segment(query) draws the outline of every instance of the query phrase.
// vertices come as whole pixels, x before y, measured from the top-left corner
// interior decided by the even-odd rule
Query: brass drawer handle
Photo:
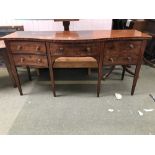
[[[133,46],[135,45],[131,44],[128,46],[132,49],[135,47]]]
[[[36,51],[39,51],[40,50],[40,46],[37,46],[36,49]]]
[[[37,63],[41,63],[41,59],[37,59]]]
[[[89,47],[87,47],[86,50],[87,52],[91,52],[91,48]]]
[[[62,52],[64,49],[65,48],[61,47],[58,49]]]
[[[109,61],[111,61],[113,63],[114,62],[113,58],[110,58]]]
[[[126,58],[129,59],[127,60],[131,62],[131,57]]]
[[[18,45],[17,48],[17,50],[21,50],[22,48],[22,46]]]
[[[21,63],[23,63],[25,59],[23,57],[20,59]]]

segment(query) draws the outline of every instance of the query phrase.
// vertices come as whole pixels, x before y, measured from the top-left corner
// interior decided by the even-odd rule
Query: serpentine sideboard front
[[[16,67],[21,66],[27,66],[39,68],[49,68],[53,91],[53,95],[56,96],[55,90],[55,86],[53,68],[56,59],[63,57],[93,57],[97,61],[98,67],[98,76],[97,91],[97,95],[99,98],[100,91],[100,87],[102,76],[102,69],[103,65],[123,65],[122,79],[124,78],[125,66],[130,65],[136,65],[135,73],[132,86],[131,95],[133,95],[139,74],[140,69],[147,40],[151,38],[149,35],[143,33],[136,30],[113,30],[109,31],[101,30],[96,31],[81,31],[55,32],[41,31],[35,32],[21,31],[13,33],[2,38],[5,42],[10,61],[13,74],[18,88],[21,95],[23,95],[20,82]]]

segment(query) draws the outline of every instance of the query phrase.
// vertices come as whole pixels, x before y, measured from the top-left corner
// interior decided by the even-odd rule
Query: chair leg
[[[30,69],[30,67],[29,66],[26,66],[28,75],[28,78],[31,82],[32,80]]]
[[[125,71],[126,69],[126,73],[127,72],[132,75],[134,76],[134,73],[126,67]]]
[[[108,78],[115,68],[115,66],[113,66],[109,69],[111,70],[103,76],[103,80],[104,79]]]
[[[121,80],[124,80],[125,70],[126,72],[126,66],[123,65],[122,67],[123,67],[122,75]]]

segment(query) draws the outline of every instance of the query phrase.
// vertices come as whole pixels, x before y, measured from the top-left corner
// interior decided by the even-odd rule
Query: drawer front
[[[104,59],[103,64],[108,65],[129,65],[127,64],[133,65],[131,64],[136,65],[138,61],[138,57],[132,57],[128,56],[130,57],[104,57]]]
[[[98,43],[86,43],[82,44],[80,43],[70,44],[54,43],[50,43],[50,48],[49,46],[50,50],[49,48],[50,51],[52,56],[74,56],[72,57],[80,56],[78,57],[83,56],[91,56],[98,55],[99,53],[99,48],[100,44]]]
[[[45,43],[41,42],[32,42],[24,41],[20,42],[16,41],[15,42],[11,42],[10,44],[11,52],[14,53],[30,53],[34,54],[32,53],[39,54],[46,54],[46,48]]]
[[[137,64],[139,56],[141,51],[140,52],[142,42],[140,41],[113,41],[111,42],[107,42],[105,45],[104,58],[104,62],[102,63],[107,64]]]
[[[32,55],[25,55],[21,54],[19,55],[13,55],[13,58],[16,66],[29,66],[44,67],[48,67],[47,58],[46,56]]]

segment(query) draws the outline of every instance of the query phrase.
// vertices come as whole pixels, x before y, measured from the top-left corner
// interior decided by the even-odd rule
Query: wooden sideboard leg
[[[135,90],[136,84],[139,77],[139,74],[142,62],[143,58],[144,51],[146,47],[147,42],[145,39],[142,43],[140,55],[138,62],[138,65],[137,63],[134,75],[133,83],[131,91],[131,95],[133,95]]]
[[[125,70],[126,72],[126,66],[123,65],[122,67],[123,67],[122,75],[121,80],[124,80]]]
[[[97,91],[97,97],[99,97],[100,93],[101,82],[102,76],[103,78],[102,67],[102,63],[100,61],[98,69],[98,78]]]
[[[17,71],[17,67],[15,65],[11,55],[8,51],[11,49],[9,49],[10,47],[7,41],[5,43],[6,47],[8,47],[6,51],[8,59],[10,64],[10,68],[12,72],[12,74],[15,80],[16,85],[20,93],[20,95],[24,95],[23,94],[20,81],[19,76]]]
[[[6,65],[8,73],[9,73],[9,76],[12,82],[14,88],[18,87],[17,86],[15,80],[15,79],[12,72],[8,66]]]
[[[9,76],[12,82],[14,88],[16,88],[17,87],[14,76],[12,72],[11,67],[9,65],[11,64],[7,64],[9,63],[5,61],[5,63],[7,70],[9,74]]]
[[[27,71],[28,75],[28,79],[31,81],[32,81],[31,72],[30,71],[30,67],[28,66],[26,66]]]
[[[14,88],[16,88],[17,87],[13,73],[11,69],[11,68],[8,56],[7,55],[6,49],[2,49],[1,54],[2,52],[2,56],[4,60],[8,73],[11,80]]]
[[[53,96],[56,97],[55,86],[54,75],[53,71],[54,73],[53,69],[54,68],[50,66],[49,69],[50,73],[51,81],[52,86]]]
[[[135,90],[136,84],[139,76],[139,72],[141,67],[141,65],[137,65],[135,71],[134,80],[133,78],[133,83],[131,91],[131,95],[133,95]]]
[[[17,70],[17,68],[15,68],[16,74],[15,78],[17,86],[21,96],[23,95],[23,94],[20,81],[19,76]]]
[[[53,96],[56,97],[55,86],[54,76],[54,72],[53,68],[54,64],[56,58],[54,57],[52,57],[51,52],[47,52],[48,56],[48,58],[47,56],[49,64],[48,65],[50,76],[52,88]],[[49,44],[46,44],[47,50],[49,51],[51,51],[47,49],[49,49]]]
[[[17,87],[19,91],[20,95],[24,95],[23,94],[20,81],[19,76],[17,70],[17,68],[13,65],[12,64],[12,69],[16,83]]]

